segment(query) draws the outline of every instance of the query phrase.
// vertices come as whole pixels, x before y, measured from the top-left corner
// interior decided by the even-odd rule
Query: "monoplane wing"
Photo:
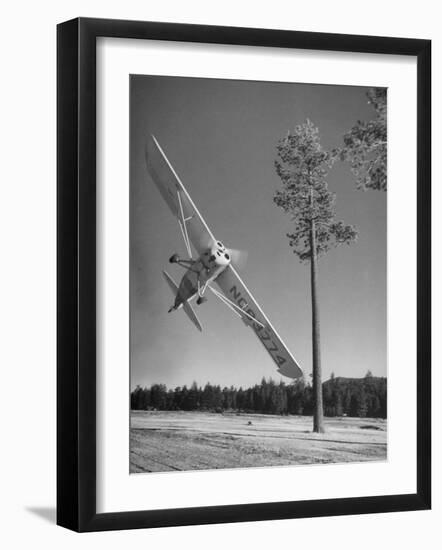
[[[146,148],[146,161],[148,170],[154,182],[171,211],[178,221],[180,226],[189,256],[192,257],[190,244],[192,244],[198,255],[202,254],[211,244],[215,239],[212,233],[196,207],[154,136],[152,135],[149,139]]]
[[[292,355],[259,306],[234,268],[230,264],[215,280],[228,300],[237,306],[233,309],[238,311],[246,325],[250,326],[257,336],[278,367],[278,372],[283,375],[295,379],[301,377],[303,373],[296,360]],[[241,315],[241,310],[245,313]]]

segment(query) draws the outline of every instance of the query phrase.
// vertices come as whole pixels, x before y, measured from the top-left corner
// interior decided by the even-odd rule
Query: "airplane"
[[[256,335],[277,366],[277,372],[286,377],[296,379],[302,376],[302,369],[272,325],[236,271],[234,264],[238,264],[243,256],[240,252],[226,247],[213,235],[166,156],[155,137],[151,135],[148,139],[145,152],[148,173],[179,225],[188,256],[184,259],[175,253],[170,257],[169,262],[180,266],[186,270],[178,286],[167,272],[163,270],[163,276],[175,296],[175,300],[169,311],[183,310],[198,330],[202,332],[202,326],[190,303],[194,298],[199,306],[207,300],[205,294],[208,289],[238,316]],[[192,245],[196,255],[192,254]]]

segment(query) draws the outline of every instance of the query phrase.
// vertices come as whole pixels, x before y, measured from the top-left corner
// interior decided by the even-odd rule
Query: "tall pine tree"
[[[313,431],[324,432],[322,387],[321,376],[320,329],[319,308],[317,291],[318,281],[318,258],[329,251],[331,247],[346,243],[347,245],[358,238],[356,228],[335,219],[335,195],[328,190],[326,177],[334,158],[332,153],[324,150],[320,143],[319,130],[308,120],[303,124],[299,125],[278,143],[275,167],[282,184],[282,189],[277,191],[274,197],[275,204],[290,215],[293,225],[293,231],[287,234],[290,246],[301,262],[310,262],[312,317],[312,343],[314,414]]]

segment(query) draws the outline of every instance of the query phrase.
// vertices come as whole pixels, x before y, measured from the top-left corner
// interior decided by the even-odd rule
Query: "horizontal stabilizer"
[[[178,291],[178,287],[171,277],[166,271],[162,271],[164,279],[165,279],[175,296],[177,296],[176,295]]]
[[[188,302],[184,302],[183,307],[184,311],[192,322],[196,327],[198,330],[202,332],[202,326],[197,317],[191,306]]]
[[[183,309],[186,314],[194,325],[195,325],[198,330],[202,332],[202,326],[191,306],[188,302],[183,302]],[[165,271],[163,271],[163,276],[166,281],[174,294],[175,297],[178,291],[178,286],[173,280],[171,276]]]

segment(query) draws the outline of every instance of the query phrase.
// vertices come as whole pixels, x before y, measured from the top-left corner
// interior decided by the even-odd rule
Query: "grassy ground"
[[[387,422],[380,419],[334,418],[326,419],[326,434],[312,434],[312,418],[293,416],[286,417],[266,415],[225,413],[133,411],[131,415],[130,446],[130,469],[131,473],[247,467],[258,467],[282,465],[376,461],[387,460]]]

